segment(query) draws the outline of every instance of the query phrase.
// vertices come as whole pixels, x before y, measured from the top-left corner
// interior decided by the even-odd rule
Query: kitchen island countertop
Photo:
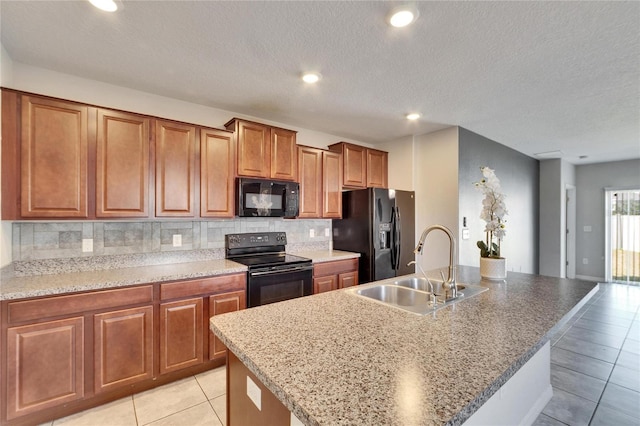
[[[524,365],[549,339],[597,290],[597,283],[509,272],[506,282],[481,281],[477,267],[458,267],[458,282],[486,286],[489,290],[423,317],[359,297],[349,289],[334,291],[214,317],[210,321],[211,329],[266,387],[298,418],[306,425],[374,424],[397,425],[419,424],[424,425],[462,424]]]

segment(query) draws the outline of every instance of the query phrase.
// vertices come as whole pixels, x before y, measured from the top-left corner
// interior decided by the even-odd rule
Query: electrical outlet
[[[586,225],[583,227],[583,231],[586,232],[592,232],[592,227],[590,225]]]
[[[180,234],[174,234],[173,237],[173,247],[181,247],[182,245],[182,235]]]
[[[588,264],[588,258],[583,258],[582,261],[583,264],[586,265]]]
[[[261,390],[251,378],[248,375],[246,378],[247,381],[246,386],[247,391],[247,395],[257,408],[261,411]]]
[[[330,237],[330,228],[325,228],[325,237]]]
[[[314,238],[315,236],[315,229],[310,229],[309,232],[309,236],[310,238]]]
[[[93,252],[93,239],[82,239],[82,252]]]

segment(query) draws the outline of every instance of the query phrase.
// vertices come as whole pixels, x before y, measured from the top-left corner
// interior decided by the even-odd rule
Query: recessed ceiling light
[[[312,84],[317,82],[321,79],[321,75],[318,73],[312,72],[307,73],[303,74],[302,79],[305,83],[308,83]]]
[[[417,113],[410,113],[406,115],[406,119],[411,120],[416,120],[420,118],[421,116],[421,114]]]
[[[394,27],[404,27],[409,25],[415,21],[418,18],[419,14],[417,9],[411,6],[404,6],[393,9],[389,15],[389,24]]]
[[[92,5],[99,9],[104,10],[102,11],[112,12],[116,11],[118,7],[114,0],[89,0]]]

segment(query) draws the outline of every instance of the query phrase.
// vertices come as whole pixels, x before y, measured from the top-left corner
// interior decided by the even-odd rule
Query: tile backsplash
[[[303,220],[294,220],[275,218],[237,218],[205,221],[168,221],[94,222],[14,222],[12,229],[12,253],[14,261],[21,261],[114,255],[158,253],[207,249],[224,249],[224,238],[226,234],[252,232],[281,231],[287,232],[288,250],[310,246],[329,249],[331,238],[331,219]],[[93,252],[82,252],[83,240],[92,239]],[[174,235],[180,235],[182,246],[177,248],[173,246]]]

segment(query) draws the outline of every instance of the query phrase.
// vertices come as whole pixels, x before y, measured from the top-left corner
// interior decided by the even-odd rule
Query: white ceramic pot
[[[506,258],[498,258],[480,257],[480,274],[482,278],[493,280],[502,280],[506,279],[507,270],[506,269]]]

